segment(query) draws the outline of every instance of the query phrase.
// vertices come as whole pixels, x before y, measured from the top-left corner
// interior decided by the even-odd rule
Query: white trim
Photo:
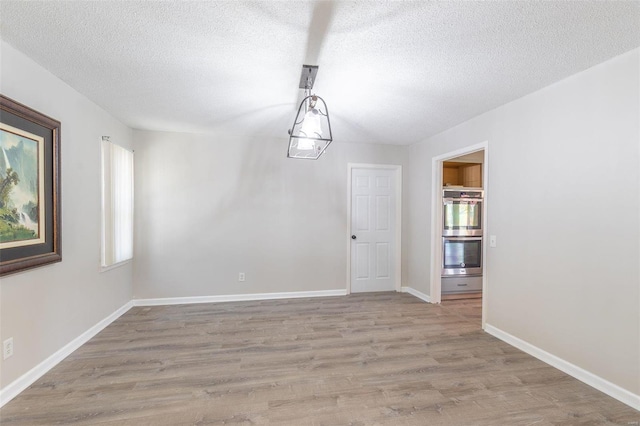
[[[484,199],[483,204],[483,236],[484,234],[483,245],[482,260],[483,266],[482,285],[483,293],[481,319],[481,326],[484,330],[488,314],[488,302],[490,295],[489,276],[489,270],[487,261],[489,244],[488,219],[488,208],[490,200],[489,182],[488,178],[489,174],[489,150],[488,141],[484,141],[484,161],[482,167],[483,189],[483,195]]]
[[[431,257],[430,261],[431,275],[430,290],[432,303],[441,303],[441,291],[442,223],[441,211],[442,199],[442,165],[444,161],[460,156],[484,150],[483,171],[483,188],[484,192],[483,213],[483,234],[488,236],[487,229],[488,160],[489,146],[488,140],[480,143],[472,145],[439,155],[432,158],[432,183],[431,224]],[[487,246],[487,238],[483,238],[483,269],[482,286],[483,290],[481,327],[484,328],[487,316],[489,291],[488,287],[488,270],[486,262]]]
[[[267,293],[223,295],[184,297],[161,298],[143,299],[133,299],[133,306],[148,306],[169,305],[188,304],[213,303],[243,301],[268,300],[299,298],[344,296],[348,293],[343,289],[336,290],[309,291],[299,292],[289,292]]]
[[[402,167],[400,164],[396,169],[396,243],[396,268],[395,273],[396,291],[401,292],[402,277],[401,273],[402,269],[402,191],[403,179],[402,181],[403,173]]]
[[[441,242],[442,232],[441,228],[442,218],[442,210],[440,206],[442,202],[442,176],[443,172],[442,159],[435,157],[432,160],[432,192],[431,215],[431,250],[430,269],[431,273],[430,288],[430,292],[432,303],[441,303],[441,273],[442,251]],[[447,153],[446,158],[450,158]]]
[[[99,271],[101,273],[106,272],[110,270],[119,268],[133,262],[133,258],[131,258],[126,260],[115,263],[108,266],[100,266]]]
[[[348,163],[347,184],[347,264],[346,294],[351,294],[351,220],[352,214],[351,210],[352,204],[351,196],[352,174],[353,169],[381,169],[394,170],[396,175],[396,186],[395,190],[396,200],[396,235],[395,278],[395,289],[398,293],[402,291],[401,281],[402,279],[401,273],[402,269],[402,175],[402,165],[382,164],[356,163]]]
[[[404,293],[407,293],[412,295],[428,303],[432,303],[431,300],[430,296],[415,289],[411,287],[403,286],[401,291]]]
[[[558,369],[571,376],[633,408],[640,411],[640,395],[635,394],[590,372],[518,338],[489,324],[485,324],[485,331],[495,337]]]
[[[347,250],[346,251],[347,255],[346,268],[346,277],[345,288],[347,294],[351,294],[351,238],[352,206],[352,169],[354,168],[354,164],[348,162],[347,167],[347,221],[346,228],[347,232],[346,239]]]
[[[0,390],[0,407],[2,407],[35,382],[51,369],[84,344],[134,306],[133,302],[130,301],[73,340],[33,368]]]

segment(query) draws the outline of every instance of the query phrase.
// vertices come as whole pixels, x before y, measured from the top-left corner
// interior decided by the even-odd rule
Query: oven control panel
[[[443,198],[466,199],[483,199],[483,190],[443,190]]]

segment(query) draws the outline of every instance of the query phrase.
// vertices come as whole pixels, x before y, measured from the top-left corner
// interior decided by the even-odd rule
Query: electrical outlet
[[[7,359],[13,355],[13,339],[12,337],[3,341],[3,359]]]
[[[243,282],[245,281],[245,274],[244,272],[240,272],[238,276],[238,281]]]

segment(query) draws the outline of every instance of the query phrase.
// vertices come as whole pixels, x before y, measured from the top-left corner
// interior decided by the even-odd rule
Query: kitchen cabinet
[[[451,185],[456,186],[472,187],[481,188],[482,186],[482,164],[471,163],[443,162],[443,186]]]

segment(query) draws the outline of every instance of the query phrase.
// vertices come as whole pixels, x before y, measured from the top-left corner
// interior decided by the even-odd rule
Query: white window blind
[[[101,148],[102,154],[102,254],[101,264],[104,268],[133,258],[133,215],[134,195],[133,153],[109,141],[108,137],[103,137]]]

